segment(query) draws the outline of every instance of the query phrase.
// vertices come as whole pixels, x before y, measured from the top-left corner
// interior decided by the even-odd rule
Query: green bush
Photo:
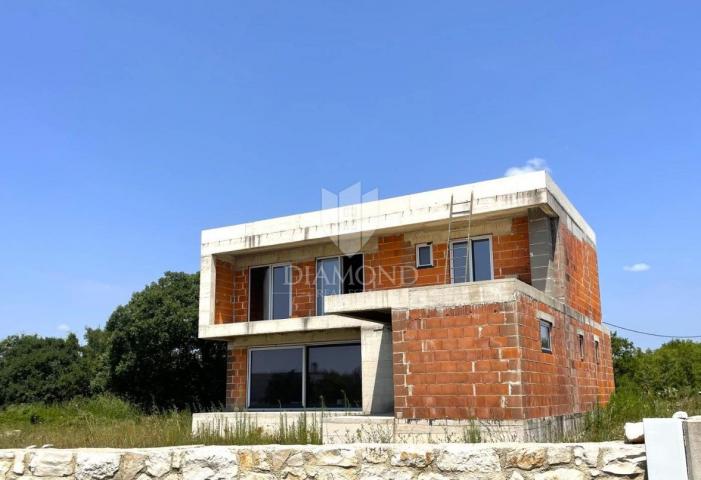
[[[162,278],[136,293],[126,305],[118,307],[111,316],[106,326],[109,341],[105,357],[107,387],[109,391],[128,399],[144,408],[187,408],[209,407],[225,401],[226,343],[198,339],[198,320],[199,274],[192,274],[167,272]]]
[[[89,393],[89,375],[84,366],[79,343],[76,335],[70,334],[66,339],[54,338],[44,338],[34,335],[12,336],[0,341],[0,405],[11,403],[27,403],[40,401],[51,402],[58,402]]]

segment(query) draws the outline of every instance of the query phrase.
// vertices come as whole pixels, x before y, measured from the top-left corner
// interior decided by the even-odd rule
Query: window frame
[[[288,307],[288,318],[291,318],[293,301],[292,300],[293,295],[291,278],[292,274],[292,266],[291,262],[279,262],[277,263],[265,264],[249,266],[248,271],[248,283],[247,288],[248,292],[247,299],[247,322],[256,321],[260,321],[281,320],[272,318],[257,320],[251,320],[250,316],[251,314],[251,294],[252,288],[251,277],[253,269],[266,267],[270,268],[269,282],[270,296],[268,300],[268,308],[272,317],[273,309],[273,268],[283,266],[287,266],[289,270],[290,279],[289,287],[290,287]]]
[[[584,333],[582,332],[578,332],[577,335],[580,358],[580,361],[584,361],[586,357],[585,350],[586,352],[586,338]]]
[[[450,268],[450,284],[456,284],[454,277],[454,262],[453,247],[455,243],[460,243],[467,242],[468,266],[468,280],[465,282],[456,282],[459,283],[467,283],[474,282],[473,250],[472,245],[473,241],[485,240],[485,239],[489,241],[490,260],[490,267],[489,269],[491,278],[488,280],[480,280],[483,281],[489,281],[494,280],[494,266],[493,235],[490,234],[475,236],[469,238],[465,237],[451,240],[449,244]]]
[[[365,280],[364,276],[365,262],[365,252],[359,252],[352,255],[341,255],[343,254],[318,257],[315,258],[315,267],[314,286],[315,292],[314,303],[315,309],[314,311],[316,316],[325,315],[325,313],[319,313],[317,301],[318,301],[318,262],[321,260],[334,259],[338,259],[341,278],[341,294],[343,294],[343,281],[344,277],[343,266],[343,258],[350,256],[360,255],[362,260],[363,279],[362,288],[362,292],[365,292]],[[360,291],[355,293],[361,293]]]
[[[555,324],[551,321],[543,318],[539,318],[539,341],[542,354],[543,353],[552,354],[553,352],[552,332]],[[542,328],[545,324],[548,328],[548,348],[543,346],[543,341]]]
[[[270,346],[252,346],[247,348],[246,377],[246,409],[252,411],[261,412],[300,411],[310,410],[315,411],[323,410],[321,408],[307,408],[307,347],[334,345],[358,345],[361,350],[361,387],[362,385],[362,345],[360,341],[348,340],[306,343],[299,343]],[[302,408],[250,408],[251,372],[251,352],[255,351],[272,350],[278,350],[281,349],[302,349]],[[363,404],[360,408],[355,408],[331,409],[325,407],[326,410],[340,411],[347,410],[357,412],[362,411]],[[361,401],[363,400],[361,394]]]
[[[416,268],[430,268],[435,266],[433,251],[433,246],[432,242],[425,242],[416,244],[415,249]],[[420,264],[420,257],[419,252],[420,248],[423,248],[428,246],[429,250],[430,264]]]

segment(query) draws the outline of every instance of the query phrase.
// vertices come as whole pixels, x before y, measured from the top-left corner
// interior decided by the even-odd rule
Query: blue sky
[[[497,177],[536,158],[545,160],[555,179],[597,232],[604,313],[607,321],[639,329],[678,335],[701,335],[698,305],[701,225],[697,202],[701,171],[701,5],[697,2],[276,2],[43,2],[5,1],[0,6],[0,337],[19,332],[59,335],[104,323],[113,309],[166,270],[198,270],[200,229],[318,209],[321,187],[336,192],[360,180],[366,191],[378,187],[380,198]],[[640,346],[656,346],[660,340],[630,334]],[[649,270],[632,272],[623,267],[645,262]]]

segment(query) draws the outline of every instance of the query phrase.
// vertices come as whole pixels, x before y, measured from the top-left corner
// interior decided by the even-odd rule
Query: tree
[[[207,406],[223,402],[225,394],[226,362],[226,344],[217,342],[199,340],[197,336],[198,324],[199,274],[166,272],[164,276],[141,291],[134,294],[127,304],[116,309],[107,322],[106,331],[109,336],[109,345],[106,356],[108,389],[146,408],[155,407],[163,408]]]
[[[12,336],[0,341],[0,404],[39,402],[54,402],[66,400],[89,393],[89,380],[88,373],[83,366],[82,352],[77,338],[73,333],[64,338],[45,338],[34,335]]]
[[[90,383],[90,392],[94,395],[103,393],[107,390],[108,367],[107,359],[108,351],[111,339],[109,333],[104,329],[86,327],[84,338],[86,342],[83,351],[85,363],[85,367],[89,373]]]
[[[616,383],[618,387],[626,386],[633,382],[639,357],[641,353],[640,349],[634,346],[633,342],[623,337],[614,332],[611,337],[611,343],[613,362],[614,375]]]
[[[698,392],[701,388],[701,343],[694,342],[689,340],[673,340],[652,351],[648,350],[641,355],[634,375],[636,383],[647,390],[660,393],[665,392]]]

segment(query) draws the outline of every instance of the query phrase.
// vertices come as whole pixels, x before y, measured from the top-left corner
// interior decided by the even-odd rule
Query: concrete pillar
[[[557,227],[558,219],[550,217],[540,208],[533,208],[528,211],[529,225],[529,236],[530,262],[532,286],[555,298],[559,298],[558,276],[556,270],[555,253],[557,237]]]
[[[361,328],[361,349],[363,414],[385,414],[393,412],[394,406],[392,367],[392,346],[391,331],[388,325],[383,328],[372,327],[368,328]]]
[[[214,312],[216,272],[214,264],[214,260],[212,255],[201,256],[200,277],[199,316],[199,326],[206,326],[214,323]]]

